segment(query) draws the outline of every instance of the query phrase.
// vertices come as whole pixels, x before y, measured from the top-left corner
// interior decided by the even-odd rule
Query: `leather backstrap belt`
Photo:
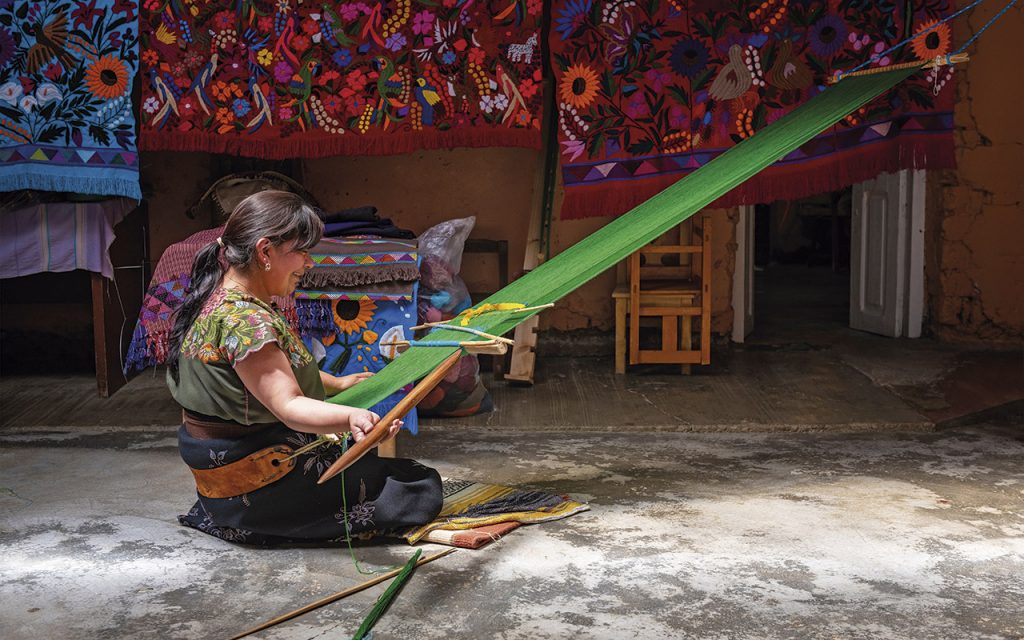
[[[291,471],[296,466],[296,458],[289,459],[293,452],[291,447],[282,444],[264,448],[234,462],[207,469],[190,469],[194,477],[198,493],[206,498],[231,498],[252,492],[279,480]],[[183,422],[189,434],[198,439],[235,438],[258,432],[271,425],[245,425],[209,416],[202,416],[183,410]]]
[[[227,498],[239,496],[254,491],[279,480],[292,470],[296,464],[296,458],[288,459],[294,450],[286,445],[275,445],[256,452],[234,462],[208,469],[198,469],[190,468],[194,476],[198,493],[206,498]]]

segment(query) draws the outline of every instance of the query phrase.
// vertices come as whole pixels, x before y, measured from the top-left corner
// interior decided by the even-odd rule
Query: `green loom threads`
[[[367,635],[386,610],[394,598],[414,571],[417,563],[422,553],[422,549],[416,551],[389,586],[381,595],[353,637],[353,640],[368,640]]]
[[[863,76],[845,78],[646,201],[560,253],[483,301],[478,306],[515,300],[528,305],[543,305],[560,299],[666,231],[699,211],[741,183],[790,153],[888,89],[919,70],[901,69]],[[372,377],[328,400],[333,403],[369,408],[403,386],[428,374],[457,348],[436,347],[412,347]],[[531,315],[499,311],[474,318],[473,328],[494,335],[504,335]],[[434,341],[453,341],[461,338],[456,331],[440,330],[430,334]]]

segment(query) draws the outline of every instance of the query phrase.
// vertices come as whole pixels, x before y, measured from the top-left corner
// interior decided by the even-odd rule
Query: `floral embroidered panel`
[[[141,198],[131,89],[138,67],[138,0],[99,0],[31,2],[25,0],[1,0],[0,5],[0,191],[26,189]]]
[[[141,23],[143,83],[141,144],[143,148],[237,153],[264,158],[317,157],[341,154],[393,154],[428,148],[500,146],[540,147],[541,57],[539,43],[542,0],[504,0],[500,2],[465,2],[461,0],[382,0],[375,2],[303,2],[299,0],[239,0],[230,3],[193,0],[143,0]]]
[[[868,60],[877,67],[914,60],[930,60],[952,50],[949,26],[941,24],[890,54],[883,53],[893,45],[930,27],[954,9],[949,0],[907,3],[888,0],[777,0],[720,2],[667,0],[554,0],[551,40],[553,66],[557,84],[558,139],[565,191],[563,218],[621,214],[698,168],[827,88],[828,78]],[[908,168],[948,168],[954,166],[952,66],[922,72],[846,118],[715,203],[724,206],[798,198],[847,186],[887,172]]]

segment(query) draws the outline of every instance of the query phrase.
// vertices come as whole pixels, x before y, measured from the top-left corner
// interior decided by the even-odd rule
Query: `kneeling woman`
[[[350,431],[357,442],[373,429],[389,429],[392,438],[402,423],[378,424],[379,417],[371,411],[324,402],[325,390],[335,393],[359,382],[365,374],[338,378],[319,371],[313,357],[271,301],[273,296],[291,296],[304,272],[312,266],[308,250],[318,242],[324,229],[321,220],[301,198],[288,192],[264,191],[244,199],[231,214],[220,239],[199,251],[193,264],[191,286],[174,322],[167,383],[175,400],[184,408],[184,423],[179,430],[179,451],[196,478],[198,502],[179,522],[226,540],[254,544],[271,544],[289,541],[332,541],[351,536],[362,537],[428,523],[442,508],[441,483],[437,472],[408,459],[383,459],[370,454],[323,485],[316,484],[320,473],[341,454],[338,446],[324,446],[286,461],[291,452],[312,441],[315,435]]]

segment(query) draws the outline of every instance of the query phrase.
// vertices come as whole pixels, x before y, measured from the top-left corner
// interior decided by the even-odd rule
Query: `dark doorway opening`
[[[753,345],[771,345],[781,348],[812,348],[826,345],[849,327],[851,199],[852,189],[846,189],[800,200],[776,202],[755,207],[754,273],[754,330],[747,340]]]

